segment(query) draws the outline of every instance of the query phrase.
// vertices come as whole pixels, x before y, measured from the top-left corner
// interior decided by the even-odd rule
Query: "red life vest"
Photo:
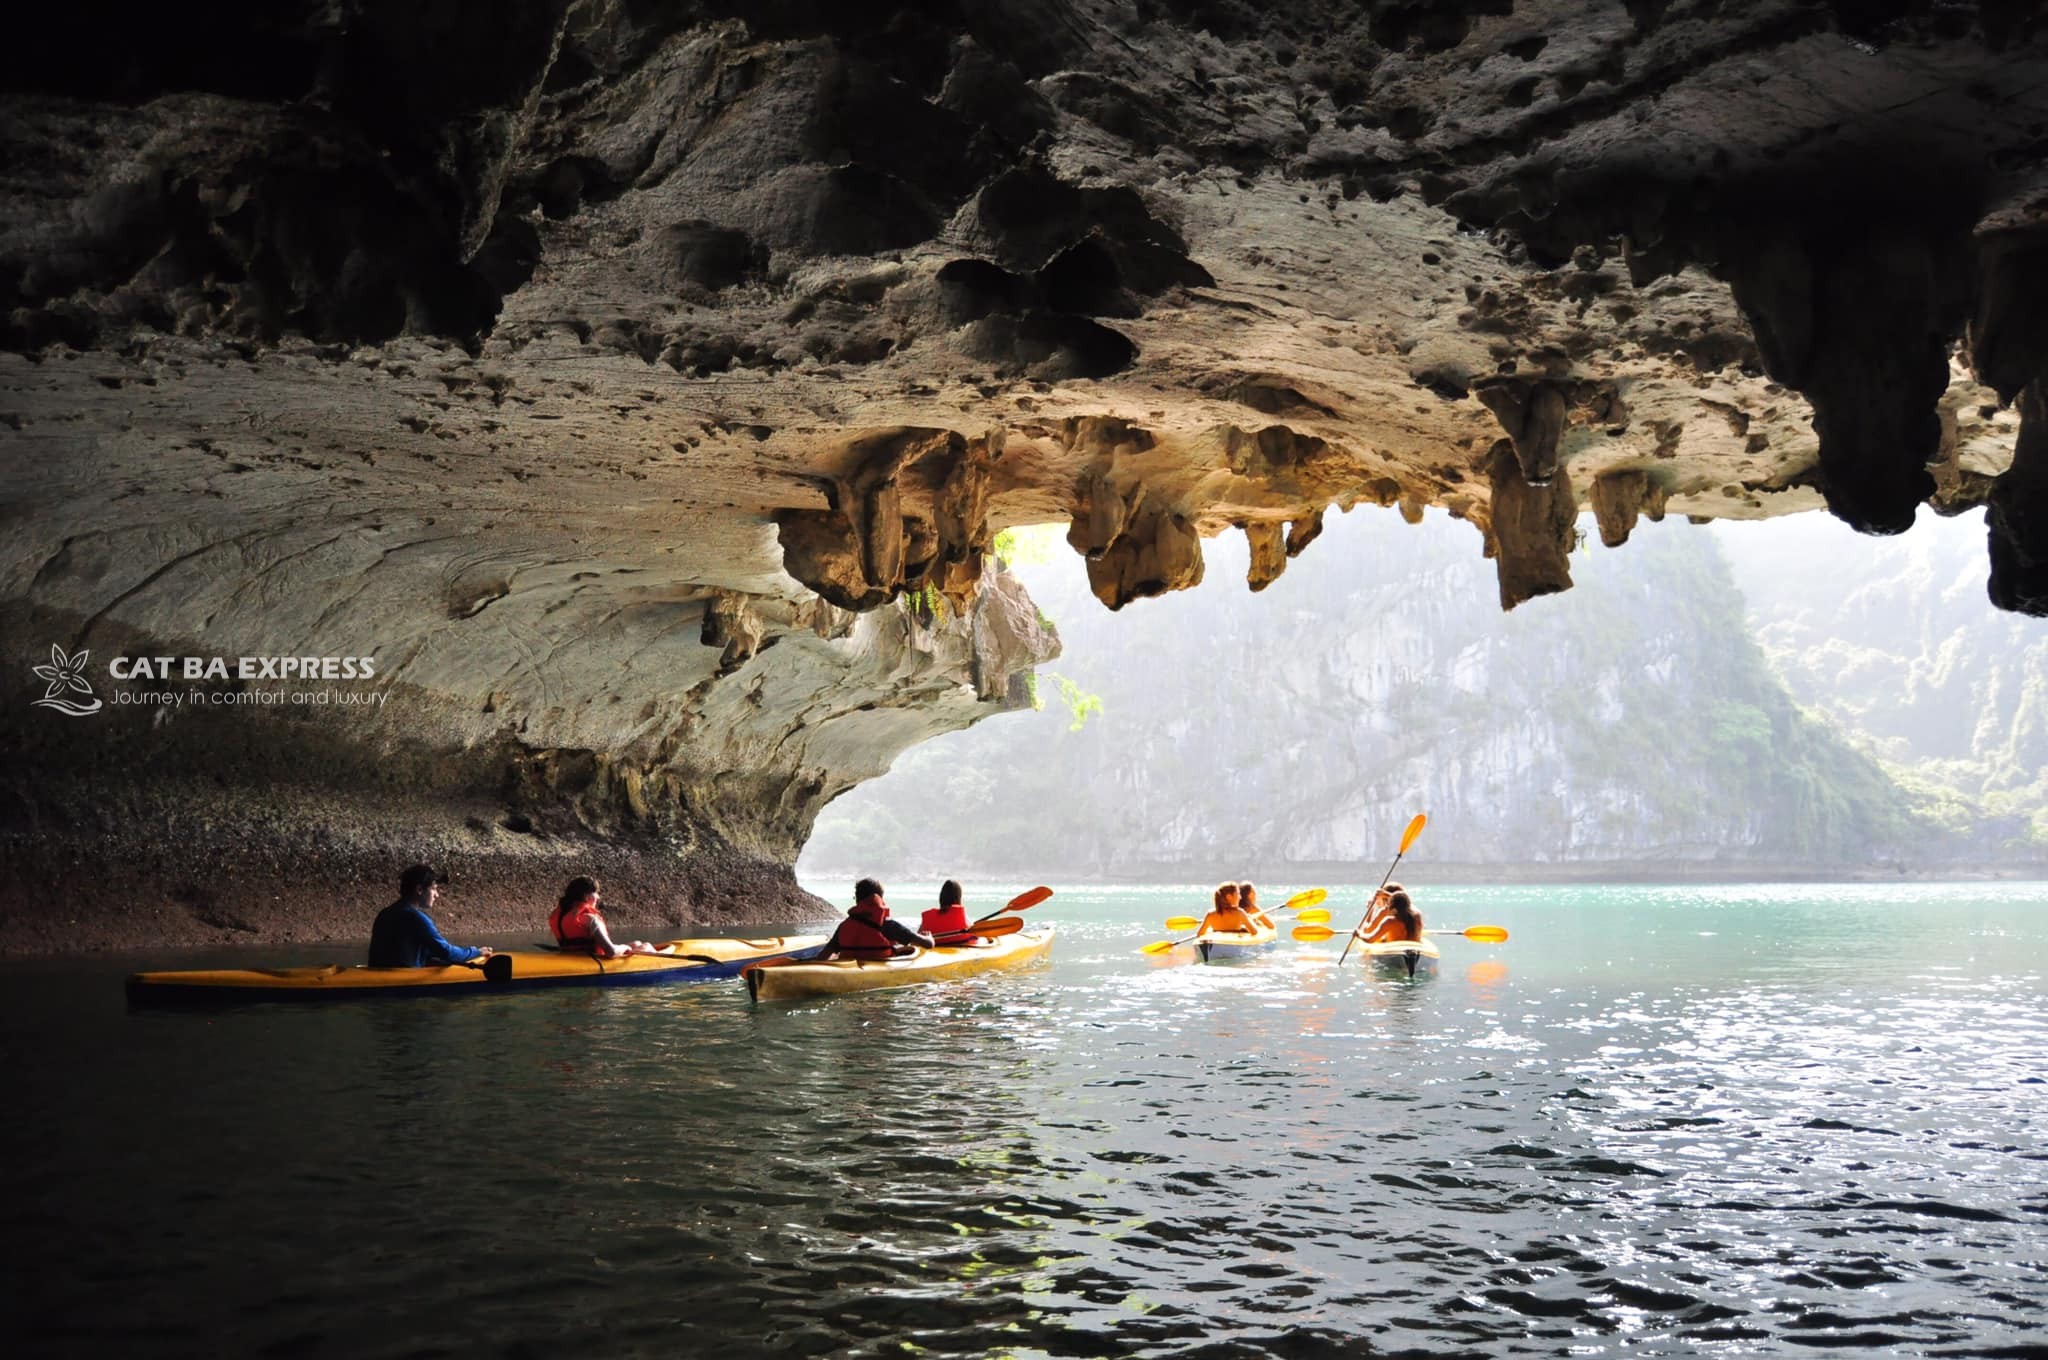
[[[967,931],[970,924],[962,905],[954,904],[949,906],[926,910],[921,917],[921,930],[926,934],[936,936]]]
[[[852,908],[836,930],[826,952],[844,957],[863,958],[887,958],[894,955],[895,944],[881,929],[882,923],[888,919],[888,909],[872,902],[863,902]]]
[[[603,920],[594,902],[588,901],[565,910],[559,905],[551,914],[549,921],[550,928],[558,943],[565,949],[578,949],[594,952],[598,948],[595,925]]]

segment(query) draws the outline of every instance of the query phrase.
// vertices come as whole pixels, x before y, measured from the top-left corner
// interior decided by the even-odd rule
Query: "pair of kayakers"
[[[1364,943],[1421,941],[1425,934],[1424,920],[1401,884],[1389,882],[1375,896],[1366,920],[1356,935]]]
[[[473,963],[492,955],[492,948],[453,945],[442,936],[428,912],[439,901],[445,876],[426,864],[414,864],[401,873],[400,899],[380,912],[373,925],[367,961],[370,967],[431,967]],[[549,928],[564,951],[585,952],[602,959],[642,953],[670,953],[670,948],[636,940],[620,946],[611,939],[599,906],[602,896],[596,879],[580,876],[570,880],[549,919]]]
[[[1257,905],[1255,885],[1248,882],[1242,884],[1226,883],[1217,886],[1212,897],[1212,910],[1205,916],[1200,929],[1203,934],[1224,933],[1252,934],[1275,928],[1275,923]]]
[[[972,924],[965,911],[961,884],[949,879],[941,886],[938,908],[923,911],[918,931],[890,918],[882,885],[876,880],[864,877],[854,886],[855,903],[835,931],[820,957],[825,958],[883,959],[911,955],[919,949],[967,943]]]

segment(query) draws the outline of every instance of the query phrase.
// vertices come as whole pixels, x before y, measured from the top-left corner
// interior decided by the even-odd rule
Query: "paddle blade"
[[[1047,900],[1054,895],[1054,890],[1047,886],[1040,885],[1019,894],[1008,902],[1003,910],[1007,912],[1018,912],[1026,910]]]
[[[985,939],[992,939],[1020,932],[1024,927],[1024,921],[1015,917],[996,917],[974,924],[969,930],[942,934],[935,937],[938,945],[944,947],[954,947],[976,944]]]
[[[1143,947],[1142,952],[1149,955],[1156,955],[1165,953],[1177,946],[1182,941],[1168,940],[1163,940],[1150,943]]]
[[[1331,913],[1327,909],[1313,908],[1299,913],[1297,919],[1300,924],[1327,924],[1331,919]]]
[[[1291,934],[1294,939],[1307,942],[1318,942],[1334,938],[1338,933],[1324,925],[1304,925],[1294,928]]]
[[[1174,931],[1196,930],[1200,925],[1200,921],[1196,918],[1189,916],[1176,916],[1166,920],[1164,924],[1167,929]]]
[[[1007,913],[1026,910],[1045,901],[1055,894],[1051,888],[1041,885],[1019,894],[1003,907],[976,920],[973,925],[977,926],[984,922],[993,920]]]
[[[1329,897],[1328,890],[1324,888],[1314,888],[1296,894],[1283,902],[1283,909],[1292,910],[1317,906]]]
[[[1479,925],[1467,928],[1452,928],[1432,929],[1426,932],[1432,935],[1456,935],[1479,942],[1496,943],[1507,942],[1510,933],[1504,928],[1494,925]]]
[[[1417,814],[1409,824],[1400,843],[1400,854],[1404,856],[1419,837],[1426,823],[1426,814]]]

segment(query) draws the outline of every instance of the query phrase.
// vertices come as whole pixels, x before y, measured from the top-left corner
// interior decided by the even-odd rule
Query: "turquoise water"
[[[1200,889],[1065,889],[1029,917],[1060,930],[1048,967],[964,983],[756,1008],[737,984],[163,1012],[127,1010],[118,981],[137,959],[11,966],[0,998],[9,1073],[10,1340],[32,1354],[401,1356],[439,1354],[1436,1356],[2041,1355],[2048,1273],[2048,884],[1429,890],[1410,880],[1433,925],[1505,925],[1507,945],[1445,939],[1439,977],[1408,983],[1332,966],[1337,947],[1282,943],[1268,957],[1219,967],[1138,952]],[[285,959],[216,955],[151,963],[338,961],[339,949]],[[1020,885],[970,885],[970,906],[991,909]],[[1358,891],[1338,891],[1338,924],[1356,916]],[[891,885],[899,914],[928,893]],[[1303,884],[1267,884],[1268,906]]]

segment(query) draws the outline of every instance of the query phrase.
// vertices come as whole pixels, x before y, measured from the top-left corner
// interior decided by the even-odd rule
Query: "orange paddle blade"
[[[1400,843],[1400,854],[1405,855],[1419,837],[1426,823],[1426,814],[1417,814],[1408,825]]]
[[[1294,939],[1307,942],[1319,942],[1333,938],[1339,933],[1324,925],[1303,925],[1295,928],[1291,933]]]
[[[1328,890],[1324,888],[1314,888],[1296,894],[1282,903],[1283,909],[1294,910],[1316,906],[1329,898]]]
[[[954,946],[973,943],[981,939],[991,939],[1016,933],[1022,930],[1025,924],[1019,917],[997,917],[973,925],[968,931],[951,932],[935,937],[939,946]]]
[[[1027,890],[1013,898],[1006,904],[1003,910],[1007,912],[1014,912],[1026,910],[1047,900],[1054,895],[1054,890],[1047,886],[1042,885]]]
[[[1478,942],[1499,943],[1506,942],[1509,938],[1509,932],[1504,928],[1494,925],[1480,925],[1462,929],[1450,928],[1429,930],[1427,933],[1434,935],[1459,935]]]
[[[1297,919],[1300,924],[1309,925],[1316,925],[1327,924],[1331,919],[1331,914],[1329,910],[1321,908],[1314,908],[1300,912]]]
[[[1189,916],[1176,916],[1167,919],[1164,924],[1167,929],[1174,931],[1182,931],[1198,929],[1201,923],[1199,919]]]

